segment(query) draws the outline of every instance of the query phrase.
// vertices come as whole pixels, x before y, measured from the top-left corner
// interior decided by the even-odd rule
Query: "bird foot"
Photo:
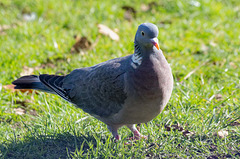
[[[147,141],[148,137],[144,135],[139,135],[141,136],[136,136],[128,138],[128,140],[133,140],[133,141],[142,139],[146,139]]]
[[[144,135],[139,135],[141,136],[136,136],[127,138],[127,140],[131,141],[130,142],[126,142],[125,145],[130,145],[134,142],[142,139],[147,140],[148,138],[148,137]]]

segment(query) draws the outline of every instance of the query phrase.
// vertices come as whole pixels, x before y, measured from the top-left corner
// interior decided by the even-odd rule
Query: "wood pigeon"
[[[135,124],[148,122],[158,115],[165,107],[171,95],[173,87],[173,78],[170,66],[164,56],[159,46],[157,37],[158,35],[158,30],[157,26],[151,23],[144,23],[139,26],[135,36],[134,47],[135,47],[133,55],[112,59],[102,63],[90,67],[75,69],[69,74],[64,76],[43,74],[39,75],[34,75],[24,76],[12,82],[15,86],[15,89],[33,89],[55,94],[75,105],[96,118],[106,124],[116,140],[120,140],[120,136],[118,134],[118,129],[125,125],[133,132],[135,138],[139,139],[143,137],[136,128]]]

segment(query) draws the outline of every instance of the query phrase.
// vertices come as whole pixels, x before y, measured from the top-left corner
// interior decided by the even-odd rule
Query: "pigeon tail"
[[[40,76],[34,75],[27,75],[29,76],[24,76],[12,82],[12,84],[16,85],[15,88],[16,89],[33,89],[42,91],[51,93],[55,93],[49,89],[43,84],[40,82],[39,77]]]

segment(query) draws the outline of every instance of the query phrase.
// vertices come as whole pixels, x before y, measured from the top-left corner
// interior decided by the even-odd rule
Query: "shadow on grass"
[[[89,148],[89,143],[95,147],[96,147],[97,142],[95,138],[93,136],[89,135],[83,136],[85,135],[75,136],[69,133],[65,133],[63,134],[59,134],[46,136],[30,137],[26,137],[26,139],[22,141],[18,141],[16,142],[14,141],[10,143],[3,143],[0,145],[0,149],[1,151],[0,156],[6,158],[71,158],[71,154],[75,152],[76,150],[80,151],[81,149],[84,154]]]

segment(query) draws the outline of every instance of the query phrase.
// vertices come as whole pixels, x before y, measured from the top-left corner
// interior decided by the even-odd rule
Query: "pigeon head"
[[[144,23],[140,25],[139,25],[135,38],[135,43],[137,43],[141,46],[146,47],[144,48],[149,48],[155,46],[159,51],[159,46],[157,37],[158,35],[158,30],[157,26],[151,23]]]

